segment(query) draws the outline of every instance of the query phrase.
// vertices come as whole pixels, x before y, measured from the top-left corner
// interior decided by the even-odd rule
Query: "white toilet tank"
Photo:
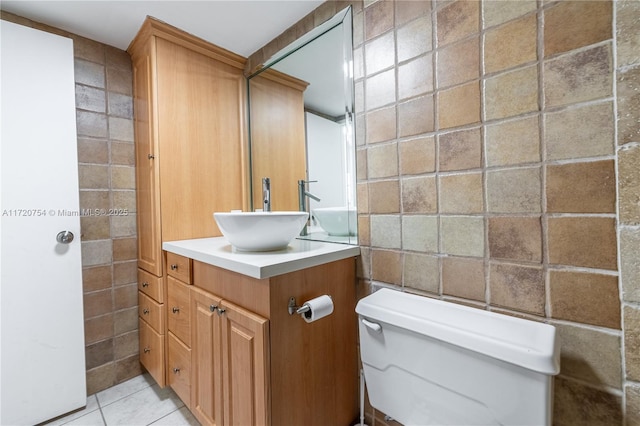
[[[369,399],[372,406],[406,426],[415,425],[550,425],[553,405],[553,376],[559,373],[559,346],[554,326],[388,289],[382,289],[358,301],[356,308],[359,318],[360,350]]]

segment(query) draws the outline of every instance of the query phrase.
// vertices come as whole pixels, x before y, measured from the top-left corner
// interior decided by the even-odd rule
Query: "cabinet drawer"
[[[159,334],[150,327],[144,320],[139,319],[139,334],[140,342],[139,357],[142,364],[161,387],[165,387],[165,379],[164,372],[165,368],[164,345],[164,336]]]
[[[138,269],[138,289],[159,303],[164,303],[164,300],[162,288],[162,278],[157,277],[141,269]]]
[[[160,334],[164,334],[164,305],[158,303],[140,291],[138,294],[139,296],[139,317],[146,321],[154,330]]]
[[[170,331],[168,334],[168,360],[167,383],[177,394],[187,407],[190,407],[191,377],[191,350],[174,335]]]
[[[192,284],[191,275],[191,259],[173,253],[167,252],[167,272],[169,276],[172,276],[182,281],[187,284]]]
[[[167,305],[168,329],[173,333],[189,347],[191,344],[190,311],[190,286],[186,285],[172,277],[167,277]]]

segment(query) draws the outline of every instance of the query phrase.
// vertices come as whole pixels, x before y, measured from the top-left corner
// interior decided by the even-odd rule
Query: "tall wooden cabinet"
[[[134,106],[136,153],[138,256],[140,299],[148,303],[147,297],[159,306],[166,316],[166,288],[162,285],[167,271],[163,261],[161,242],[221,235],[213,218],[213,212],[247,208],[248,203],[244,147],[245,131],[245,80],[243,73],[245,59],[155,19],[147,18],[128,50],[132,58],[134,79]],[[161,386],[165,384],[164,368],[158,368],[157,362],[165,363],[165,357],[153,353],[147,343],[141,341],[141,361]],[[165,330],[149,322],[148,315],[140,314],[141,336],[152,340],[166,352]],[[160,282],[160,291],[152,294],[145,290]]]

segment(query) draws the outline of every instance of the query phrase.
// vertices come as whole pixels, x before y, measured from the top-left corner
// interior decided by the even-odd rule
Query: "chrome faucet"
[[[321,200],[320,198],[314,195],[307,191],[305,185],[307,183],[316,182],[318,181],[310,181],[298,180],[298,189],[299,207],[299,211],[305,212],[307,211],[306,206],[306,197],[312,198],[316,201],[320,202]],[[305,236],[308,235],[307,230],[307,223],[303,228],[300,233],[301,236]]]
[[[266,177],[265,177],[263,178],[262,179],[262,191],[263,207],[263,211],[266,212],[270,212],[271,210],[270,184],[270,178]]]

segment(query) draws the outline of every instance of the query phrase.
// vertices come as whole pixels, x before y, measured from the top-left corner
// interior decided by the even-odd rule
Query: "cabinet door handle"
[[[226,311],[226,309],[222,308],[218,308],[218,313],[220,316],[224,314]]]
[[[178,367],[174,368],[173,369],[174,374],[178,374],[180,372],[180,368],[176,368]]]
[[[171,270],[176,270],[178,269],[178,265],[177,264],[173,264],[171,265],[170,266]]]
[[[155,158],[156,157],[152,154],[148,154],[148,159],[150,159],[150,160]]]
[[[210,308],[210,312],[215,312],[218,307],[217,305],[210,305],[209,310]]]
[[[149,283],[147,282],[143,282],[142,284],[142,288],[143,287],[145,288],[149,286]]]
[[[143,349],[144,353],[148,353],[152,350],[148,347],[146,347]]]
[[[144,316],[145,315],[149,314],[149,309],[145,308],[143,311]]]
[[[179,312],[180,310],[180,308],[178,307],[174,307],[173,306],[172,311],[174,314]]]

